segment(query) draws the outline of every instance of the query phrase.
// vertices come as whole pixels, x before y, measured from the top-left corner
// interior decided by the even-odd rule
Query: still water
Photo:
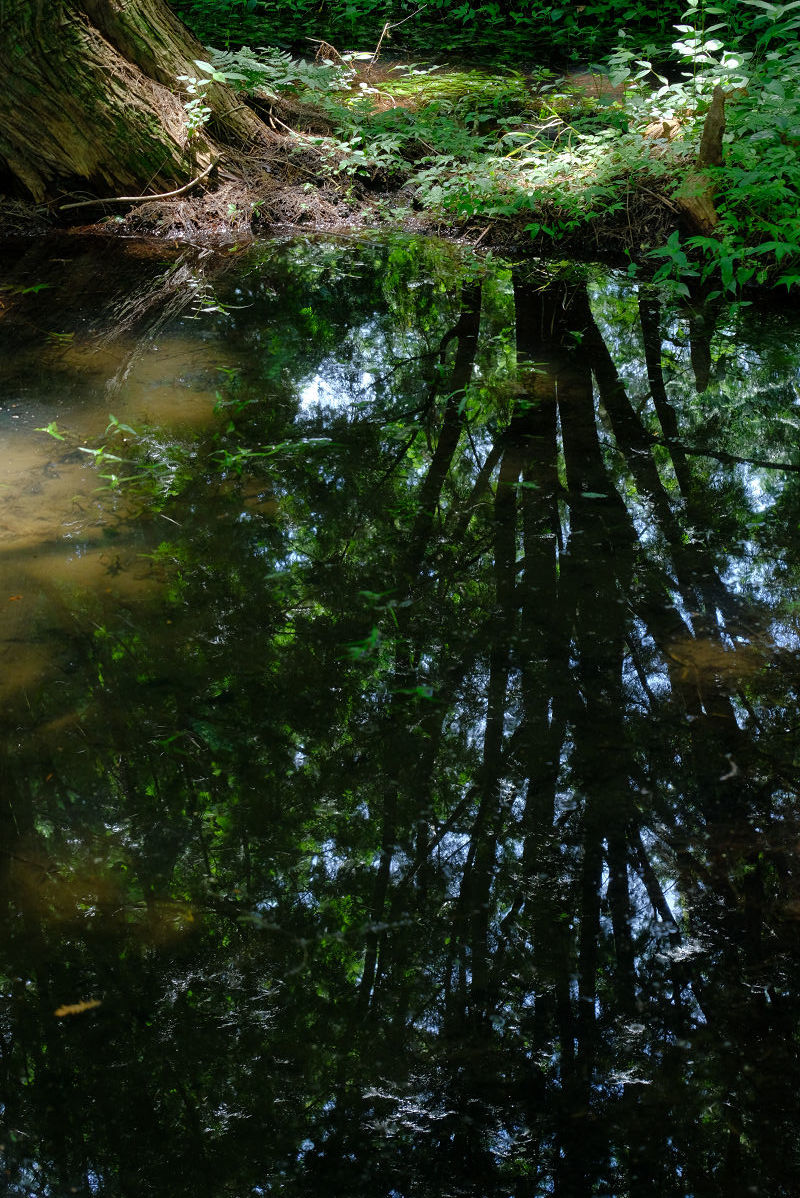
[[[548,267],[477,257],[432,239],[278,241],[222,252],[78,240],[4,246],[0,282],[0,736],[0,1164],[9,1196],[141,1198],[312,1198],[722,1198],[800,1194],[800,805],[798,801],[800,317],[749,307],[681,302],[592,268]]]

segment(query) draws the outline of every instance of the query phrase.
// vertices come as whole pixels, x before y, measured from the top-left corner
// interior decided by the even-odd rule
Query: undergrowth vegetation
[[[635,263],[649,260],[656,277],[685,294],[695,282],[732,292],[748,284],[800,284],[800,46],[800,0],[784,5],[748,0],[730,12],[690,0],[688,11],[674,23],[670,59],[661,44],[649,49],[622,32],[601,66],[574,75],[531,64],[488,68],[446,65],[426,54],[416,62],[387,62],[373,50],[346,51],[316,39],[314,61],[278,48],[233,47],[234,36],[210,55],[214,71],[247,92],[296,138],[303,153],[315,147],[321,177],[366,194],[392,192],[394,214],[419,210],[448,225],[499,222],[535,237],[537,248],[587,235],[589,244],[624,250]],[[724,96],[727,125],[721,145],[721,162],[697,168],[697,154],[715,88]],[[705,190],[713,211],[709,227],[693,227],[680,200],[694,189]],[[268,4],[240,6],[239,32],[268,15]],[[218,18],[233,21],[234,5],[215,5]],[[312,112],[323,121],[324,132],[306,117]]]
[[[678,0],[656,6],[641,0],[590,0],[582,4],[555,3],[547,6],[536,0],[421,0],[417,4],[401,0],[295,0],[290,4],[282,0],[173,0],[173,7],[205,43],[227,48],[266,43],[297,51],[307,48],[309,34],[341,47],[374,45],[388,24],[388,43],[403,53],[422,50],[438,54],[478,56],[491,61],[518,61],[526,64],[587,61],[612,50],[620,28],[625,27],[640,44],[669,44],[673,23],[679,19],[684,5]]]

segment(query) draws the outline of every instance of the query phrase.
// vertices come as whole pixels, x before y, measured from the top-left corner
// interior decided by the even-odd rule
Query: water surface
[[[800,1190],[797,1122],[800,899],[798,793],[798,319],[754,307],[681,302],[594,269],[513,264],[421,238],[382,241],[280,240],[225,253],[77,240],[4,247],[0,327],[0,712],[5,764],[0,806],[0,1094],[2,1159],[9,1195],[238,1198],[262,1194],[380,1198],[796,1195]]]

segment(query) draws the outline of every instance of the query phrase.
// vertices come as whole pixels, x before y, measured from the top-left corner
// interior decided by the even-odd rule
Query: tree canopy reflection
[[[164,513],[166,535],[147,560],[160,582],[147,599],[108,614],[91,595],[63,597],[79,666],[20,706],[4,731],[10,765],[1,803],[0,879],[5,897],[2,1040],[3,1147],[10,1194],[481,1196],[788,1195],[797,1193],[798,836],[797,369],[775,320],[769,341],[749,315],[698,304],[676,313],[624,281],[475,260],[428,240],[382,244],[289,243],[252,251],[216,280],[220,313],[194,312],[196,335],[218,338],[222,381],[217,425],[187,443],[148,431],[132,451],[145,480],[142,503]],[[60,1017],[53,1012],[88,1000],[101,1005]]]

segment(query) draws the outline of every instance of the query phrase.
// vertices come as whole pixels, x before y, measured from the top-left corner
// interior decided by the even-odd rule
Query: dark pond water
[[[800,318],[748,307],[671,305],[619,276],[477,259],[434,240],[283,241],[222,253],[78,241],[4,247],[0,323],[0,654],[0,1100],[0,1162],[8,1195],[230,1198],[269,1194],[358,1198],[796,1197],[800,1190],[800,807],[798,803]]]

